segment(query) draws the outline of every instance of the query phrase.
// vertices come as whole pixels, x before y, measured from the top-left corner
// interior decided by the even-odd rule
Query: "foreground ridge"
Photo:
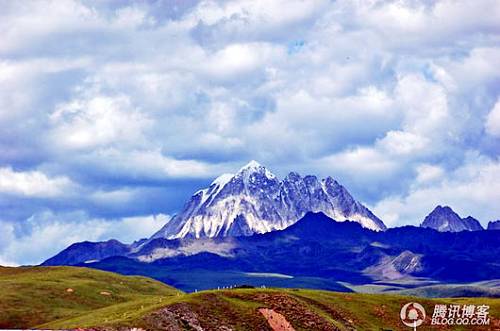
[[[437,299],[419,298],[389,294],[367,294],[299,289],[267,288],[247,286],[232,286],[222,289],[187,294],[166,285],[144,277],[128,277],[86,268],[58,267],[0,268],[0,278],[3,294],[0,298],[0,327],[12,329],[52,329],[119,330],[203,330],[207,331],[232,330],[307,330],[316,331],[401,329],[399,314],[402,305],[413,301],[418,302],[431,312],[435,304],[446,305],[457,304],[457,299],[441,298]],[[489,306],[490,320],[489,326],[480,329],[493,330],[499,326],[500,301],[496,298],[461,298],[459,304],[481,304]],[[430,326],[426,320],[424,327]]]

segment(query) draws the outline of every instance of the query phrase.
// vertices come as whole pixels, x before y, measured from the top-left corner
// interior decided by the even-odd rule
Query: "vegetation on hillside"
[[[144,277],[124,276],[108,272],[85,268],[69,267],[28,267],[12,268],[0,267],[0,328],[31,328],[51,321],[68,319],[108,307],[124,305],[131,308],[135,304],[147,309],[165,298],[175,297],[181,292],[160,282]]]
[[[3,290],[0,296],[0,326],[4,328],[85,328],[95,327],[112,329],[137,327],[150,330],[272,330],[265,314],[275,313],[274,317],[282,318],[296,330],[408,330],[400,322],[399,313],[402,306],[409,302],[418,302],[424,306],[428,314],[427,330],[435,304],[485,304],[490,306],[491,323],[489,327],[478,327],[477,331],[500,328],[500,300],[487,298],[430,299],[381,294],[343,293],[317,290],[248,288],[204,291],[196,293],[185,294],[166,285],[147,278],[126,276],[84,268],[62,267],[36,267],[32,268],[0,268],[0,280]],[[463,328],[450,326],[449,330],[475,330],[469,326]]]

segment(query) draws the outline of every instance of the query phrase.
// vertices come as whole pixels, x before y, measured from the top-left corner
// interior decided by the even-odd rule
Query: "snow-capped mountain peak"
[[[250,179],[250,177],[254,174],[260,174],[270,179],[273,179],[277,177],[270,171],[265,167],[263,166],[258,162],[254,160],[253,160],[241,168],[240,169],[234,176],[239,177],[245,177],[246,180]]]
[[[264,168],[260,163],[254,160],[251,160],[251,161],[242,167],[238,172],[247,171],[257,171],[261,168]]]
[[[364,206],[353,198],[346,189],[331,177],[320,180],[315,176],[308,175],[303,177],[295,172],[291,172],[281,181],[268,169],[255,161],[251,161],[234,174],[224,174],[215,179],[208,188],[196,192],[186,204],[183,211],[167,223],[153,238],[166,238],[235,236],[248,235],[255,233],[263,233],[275,230],[281,230],[295,223],[308,212],[322,212],[338,221],[352,220],[358,222],[367,228],[378,231],[387,229],[382,221]]]

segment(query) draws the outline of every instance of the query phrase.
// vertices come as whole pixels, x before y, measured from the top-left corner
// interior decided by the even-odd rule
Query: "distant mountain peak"
[[[471,216],[465,218],[461,218],[451,207],[438,205],[424,220],[421,225],[421,227],[433,228],[434,229],[441,232],[451,232],[470,231],[474,231],[483,230],[483,228],[477,219],[476,219]]]
[[[159,231],[151,238],[166,238],[171,239],[189,237],[210,237],[248,235],[255,233],[263,233],[286,228],[300,219],[308,212],[323,212],[328,216],[338,221],[353,220],[365,227],[377,231],[386,229],[385,224],[367,208],[353,198],[346,189],[331,177],[320,180],[315,176],[311,175],[302,176],[295,172],[290,172],[283,180],[279,180],[272,172],[253,159],[234,174],[224,174],[215,179],[208,188],[197,191],[186,204],[183,211],[174,217]]]
[[[497,221],[490,221],[488,224],[487,229],[490,230],[500,230],[500,220],[495,220]]]
[[[433,211],[434,212],[442,212],[451,213],[455,213],[451,207],[446,205],[442,206],[443,205],[437,205]]]

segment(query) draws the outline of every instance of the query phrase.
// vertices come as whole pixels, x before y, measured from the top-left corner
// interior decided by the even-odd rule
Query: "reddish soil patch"
[[[295,331],[295,330],[292,326],[286,319],[283,315],[280,314],[271,309],[264,308],[260,308],[258,312],[262,313],[268,322],[271,328],[275,331]]]
[[[267,293],[263,292],[250,295],[246,295],[242,293],[228,293],[227,296],[238,298],[245,300],[249,300],[263,304],[269,308],[283,315],[295,328],[307,330],[336,331],[340,330],[327,320],[309,307],[303,302],[295,298],[285,294],[277,293]]]

